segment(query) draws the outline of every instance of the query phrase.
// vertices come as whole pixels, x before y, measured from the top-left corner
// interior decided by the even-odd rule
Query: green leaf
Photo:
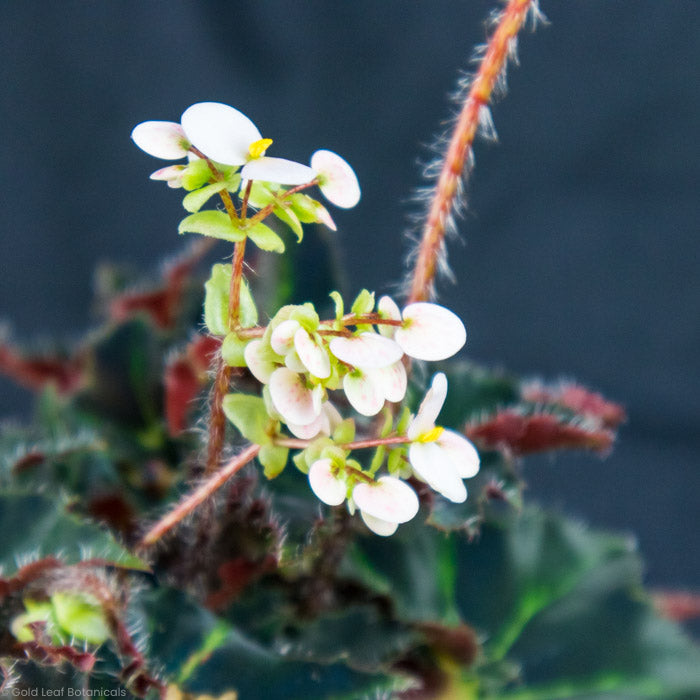
[[[202,159],[197,159],[188,163],[188,164],[182,175],[182,182],[184,189],[190,191],[198,189],[210,181],[213,176],[213,174],[206,160]]]
[[[227,182],[217,182],[205,186],[201,188],[191,192],[184,197],[182,203],[184,208],[188,211],[194,213],[198,212],[205,203],[214,195],[227,188]]]
[[[180,680],[184,691],[197,694],[204,693],[215,695],[234,690],[240,698],[264,698],[268,700],[323,700],[331,698],[372,696],[382,690],[390,690],[394,680],[381,673],[363,673],[351,670],[343,663],[326,664],[313,662],[291,654],[283,655],[246,636],[244,632],[223,622],[182,593],[165,588],[142,595],[141,604],[149,638],[148,656],[157,667],[162,668],[166,677]]]
[[[100,644],[107,640],[111,635],[102,610],[97,601],[91,599],[86,595],[78,593],[58,592],[50,596],[56,621],[62,630],[71,638],[95,644]]]
[[[182,220],[178,228],[179,234],[190,233],[195,233],[232,242],[239,242],[245,238],[245,233],[237,226],[232,223],[227,213],[216,210],[207,210],[195,213],[188,216]]]
[[[271,438],[267,431],[271,420],[267,412],[264,401],[261,397],[244,394],[227,394],[223,400],[223,410],[227,417],[247,440],[253,443],[261,445],[267,445],[271,443]]]
[[[294,306],[292,311],[290,314],[290,319],[295,320],[310,333],[314,333],[318,327],[320,322],[320,318],[313,305],[313,304],[307,302],[302,305]]]
[[[287,464],[289,452],[289,448],[272,445],[263,445],[258,455],[258,460],[264,468],[264,474],[267,479],[273,479],[281,474]]]
[[[67,511],[67,504],[56,498],[7,492],[0,492],[0,531],[3,537],[3,546],[0,552],[0,564],[6,577],[17,570],[17,556],[25,554],[35,559],[58,554],[66,564],[73,564],[90,557],[97,557],[115,565],[147,571],[149,566],[116,542],[112,535],[96,524],[87,522]]]
[[[23,599],[26,612],[22,613],[13,619],[10,624],[10,630],[13,636],[20,642],[32,642],[35,638],[34,632],[28,625],[34,622],[42,622],[46,624],[45,633],[51,638],[54,643],[60,644],[62,640],[58,630],[53,608],[51,601],[38,601],[30,599]]]
[[[335,307],[335,316],[336,320],[340,320],[344,314],[344,303],[343,299],[341,295],[338,291],[332,291],[329,295],[333,300]]]
[[[299,220],[303,223],[315,223],[317,220],[316,203],[314,199],[303,193],[297,193],[292,195],[288,199],[289,203],[292,210]]]
[[[284,241],[270,228],[261,222],[260,221],[245,231],[254,244],[261,249],[266,251],[278,253],[283,253],[285,249]]]
[[[232,265],[218,263],[213,265],[211,275],[205,286],[204,319],[209,332],[214,335],[225,336],[229,331],[228,309],[229,305],[229,290],[232,271]]]

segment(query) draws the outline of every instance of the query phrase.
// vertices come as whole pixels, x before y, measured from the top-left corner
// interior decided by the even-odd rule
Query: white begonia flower
[[[447,390],[447,379],[443,373],[439,373],[434,376],[431,386],[419,408],[417,415],[409,423],[407,436],[411,441],[408,454],[409,461],[416,476],[449,500],[456,503],[464,502],[467,497],[467,491],[462,480],[476,475],[479,471],[480,463],[478,452],[466,438],[453,431],[436,426],[435,422],[445,401]]]
[[[347,494],[347,486],[343,480],[333,473],[333,467],[331,459],[319,459],[312,464],[309,470],[308,477],[311,488],[314,493],[322,502],[332,506],[337,506],[344,502]]]
[[[358,336],[346,337],[336,337],[332,339],[329,346],[332,354],[340,360],[350,365],[364,370],[377,369],[392,365],[402,358],[403,350],[392,340],[372,332],[362,332]]]
[[[246,180],[258,180],[288,185],[299,185],[311,182],[317,175],[315,170],[302,164],[284,159],[268,157],[264,155],[272,140],[264,139],[254,123],[241,112],[227,105],[214,102],[203,102],[190,106],[183,114],[181,119],[183,131],[192,144],[207,157],[219,163],[232,166],[244,166],[241,171],[241,177]]]
[[[299,328],[295,333],[294,338],[294,347],[298,355],[301,362],[311,375],[320,379],[327,379],[331,373],[331,367],[330,360],[327,349],[321,345],[303,328]]]
[[[330,402],[327,401],[322,404],[321,412],[317,418],[311,423],[307,425],[298,425],[290,422],[286,422],[287,427],[294,436],[301,439],[309,440],[321,435],[330,436],[335,428],[342,422],[342,418],[337,410]]]
[[[315,421],[321,412],[323,395],[323,390],[320,385],[311,389],[306,386],[302,376],[285,367],[280,367],[273,372],[269,381],[270,397],[274,406],[286,423],[291,423],[296,426],[307,426]]]
[[[181,125],[173,122],[161,121],[147,121],[137,125],[132,131],[131,138],[139,148],[154,157],[166,160],[177,160],[187,156],[190,144]]]
[[[377,534],[384,536],[392,535],[399,524],[410,521],[417,514],[419,507],[419,502],[415,491],[407,484],[399,479],[389,476],[382,476],[373,483],[362,482],[355,486],[352,493],[352,499],[355,505],[360,509],[363,519],[369,528]]]
[[[341,208],[352,208],[359,202],[361,195],[360,187],[356,176],[351,166],[342,158],[334,152],[327,150],[318,150],[312,155],[310,163],[312,168],[318,173],[319,183],[319,188],[326,199],[333,204]]]
[[[273,373],[279,366],[268,358],[265,352],[263,343],[259,338],[250,342],[245,346],[244,353],[244,358],[249,369],[255,378],[263,384],[268,384]]]
[[[183,177],[186,166],[184,165],[170,165],[155,171],[148,177],[153,180],[165,181],[170,188],[181,188]]]
[[[403,311],[402,317],[403,325],[396,328],[393,339],[407,355],[418,360],[435,361],[447,359],[457,353],[464,345],[466,341],[466,330],[460,318],[451,311],[439,305],[425,302],[419,302],[408,305]]]
[[[405,395],[407,387],[407,376],[403,361],[399,361],[391,365],[374,370],[369,370],[368,373],[371,379],[386,400],[392,402],[397,402],[402,401]]]

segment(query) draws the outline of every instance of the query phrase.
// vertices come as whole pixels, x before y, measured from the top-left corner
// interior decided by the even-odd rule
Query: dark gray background
[[[564,506],[592,523],[637,532],[648,561],[648,580],[655,585],[688,586],[700,584],[697,542],[700,438],[698,287],[698,114],[700,4],[692,1],[622,0],[549,0],[542,5],[552,24],[521,36],[519,68],[510,67],[508,96],[493,109],[501,143],[476,145],[477,168],[470,189],[470,211],[460,227],[467,245],[450,245],[457,286],[442,284],[442,298],[466,320],[469,357],[531,376],[575,378],[626,404],[630,416],[613,457],[603,461],[587,455],[527,462],[525,471],[533,492],[545,503]],[[67,340],[89,326],[93,268],[99,260],[117,260],[153,269],[163,255],[180,249],[175,227],[182,216],[178,194],[146,179],[159,163],[134,148],[128,137],[133,125],[147,119],[178,120],[183,109],[196,101],[217,99],[242,109],[275,142],[272,154],[305,161],[315,148],[328,147],[344,155],[355,166],[365,193],[357,209],[336,214],[350,291],[366,286],[383,292],[402,277],[409,195],[420,182],[418,162],[452,110],[446,97],[484,33],[483,20],[494,3],[474,0],[417,2],[407,0],[204,2],[177,0],[142,2],[6,2],[0,3],[0,102],[2,211],[0,317],[11,320],[17,337],[35,339],[56,334]],[[22,392],[0,379],[0,417],[27,413],[29,403]]]

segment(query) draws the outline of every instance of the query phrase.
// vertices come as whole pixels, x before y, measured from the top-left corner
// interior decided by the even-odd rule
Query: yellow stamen
[[[258,158],[262,156],[270,145],[273,143],[273,140],[268,138],[262,138],[250,144],[249,148],[249,152],[252,158]]]
[[[416,441],[422,443],[429,443],[438,440],[444,431],[444,428],[440,426],[435,426],[434,428],[427,432],[419,436]]]

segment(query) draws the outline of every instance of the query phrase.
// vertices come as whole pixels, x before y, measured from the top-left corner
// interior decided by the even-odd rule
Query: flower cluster
[[[374,296],[364,291],[353,306],[354,312],[346,316],[340,315],[333,321],[322,322],[311,305],[283,307],[274,318],[262,337],[247,344],[244,355],[247,366],[256,378],[265,385],[272,409],[296,437],[310,439],[321,433],[329,434],[332,426],[327,391],[342,389],[348,402],[359,414],[369,417],[377,415],[387,402],[401,402],[405,396],[407,384],[403,355],[420,360],[446,359],[459,351],[466,341],[466,331],[460,319],[445,307],[429,303],[412,303],[401,312],[390,297],[382,297],[374,313]]]
[[[393,534],[401,523],[411,520],[418,513],[419,503],[415,490],[402,479],[411,476],[423,482],[452,502],[460,503],[467,499],[467,491],[462,479],[474,477],[479,471],[480,461],[476,449],[466,438],[455,432],[436,425],[436,421],[447,394],[447,380],[444,374],[437,373],[416,415],[411,417],[406,434],[408,449],[408,467],[401,466],[391,474],[376,476],[362,470],[357,463],[335,448],[328,449],[310,464],[308,475],[311,488],[321,501],[330,505],[341,505],[346,499],[351,512],[358,508],[364,522],[375,533],[385,536]],[[397,448],[394,452],[395,459],[389,458],[389,465],[400,463],[406,448]]]
[[[245,115],[231,106],[214,102],[192,104],[182,115],[180,123],[164,121],[146,121],[136,126],[130,134],[137,146],[150,155],[164,160],[195,159],[204,158],[224,166],[240,167],[241,187],[254,180],[283,185],[317,184],[328,201],[343,209],[355,206],[360,198],[360,188],[354,172],[344,159],[329,150],[318,150],[312,155],[309,166],[290,160],[265,155],[273,140],[264,138],[254,123]],[[151,173],[151,178],[165,181],[173,188],[182,187],[187,173],[187,165],[171,165]]]

